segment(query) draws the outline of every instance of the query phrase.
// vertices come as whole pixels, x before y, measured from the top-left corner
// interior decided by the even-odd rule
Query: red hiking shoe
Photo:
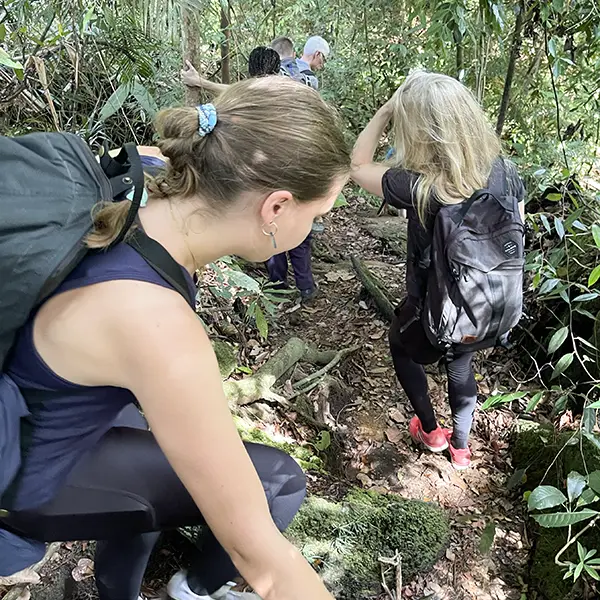
[[[470,468],[471,464],[471,452],[469,448],[460,449],[454,448],[451,442],[452,432],[447,430],[447,441],[453,467],[457,470],[464,470]]]
[[[424,432],[419,418],[416,416],[411,419],[409,426],[410,434],[415,442],[423,444],[429,451],[436,453],[441,452],[448,448],[448,439],[446,433],[446,431],[438,426],[435,430],[429,433]]]

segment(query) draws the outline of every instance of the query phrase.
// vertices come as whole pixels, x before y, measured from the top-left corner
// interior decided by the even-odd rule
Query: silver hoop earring
[[[274,249],[277,249],[277,243],[275,237],[275,236],[278,231],[278,224],[273,221],[267,225],[275,230],[269,231],[265,231],[265,225],[263,225],[262,231],[263,235],[272,237],[271,238],[272,243]]]

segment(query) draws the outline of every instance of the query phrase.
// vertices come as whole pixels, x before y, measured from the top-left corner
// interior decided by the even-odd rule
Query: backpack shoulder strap
[[[160,243],[149,237],[141,228],[136,228],[129,235],[126,243],[136,250],[153,269],[179,293],[183,296],[190,306],[195,310],[195,299],[189,288],[188,284],[180,266]]]

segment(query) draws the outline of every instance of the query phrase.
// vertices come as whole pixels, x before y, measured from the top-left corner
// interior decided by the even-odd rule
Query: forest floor
[[[397,384],[387,342],[387,325],[364,293],[351,265],[349,255],[358,255],[399,300],[403,294],[404,260],[390,251],[389,245],[368,233],[365,223],[372,224],[375,211],[363,198],[351,198],[348,207],[336,209],[325,220],[325,231],[317,237],[318,254],[313,267],[322,292],[312,306],[296,310],[285,304],[266,341],[252,349],[253,356],[264,359],[294,335],[320,348],[337,350],[355,345],[361,348],[333,370],[346,391],[329,400],[337,429],[344,432],[341,462],[335,474],[326,480],[310,474],[310,490],[334,497],[350,485],[395,493],[405,497],[436,503],[446,510],[452,523],[452,541],[431,572],[419,576],[404,586],[402,598],[440,600],[519,600],[527,597],[527,578],[530,547],[521,497],[508,484],[512,471],[509,443],[516,417],[509,409],[477,412],[471,443],[474,459],[472,468],[459,473],[453,469],[446,454],[433,455],[412,444],[407,427],[412,414],[407,399]],[[93,583],[92,544],[63,544],[42,572],[41,582],[28,588],[33,600],[96,600]],[[514,389],[519,368],[511,355],[503,351],[476,359],[475,368],[480,400],[499,387]],[[184,560],[185,543],[170,534],[156,551],[146,579],[150,591],[156,591]],[[427,369],[432,400],[442,425],[450,426],[450,414],[446,396],[445,373],[435,366]],[[293,418],[285,416],[270,426],[297,439],[300,434]],[[20,600],[28,599],[26,591]]]

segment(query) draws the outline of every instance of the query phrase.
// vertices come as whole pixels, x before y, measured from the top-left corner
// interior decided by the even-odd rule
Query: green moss
[[[217,339],[212,342],[213,349],[216,355],[222,379],[225,380],[234,372],[237,367],[237,356],[234,348],[230,343]]]
[[[553,485],[564,491],[566,478],[572,470],[583,474],[589,472],[600,469],[600,451],[586,439],[581,440],[577,434],[574,438],[573,432],[556,433],[553,428],[528,421],[518,421],[517,434],[513,449],[513,461],[516,469],[526,469],[526,481],[523,489],[532,490],[541,483]],[[572,580],[564,581],[564,571],[555,564],[555,556],[566,543],[567,529],[555,529],[543,528],[532,523],[535,544],[531,563],[530,578],[531,587],[538,590],[544,600],[569,600],[581,597]],[[587,549],[600,549],[600,532],[595,527],[579,539]],[[575,546],[562,556],[563,561],[577,561]],[[581,529],[585,524],[574,526],[574,533]],[[585,457],[585,465],[582,456],[582,451]]]
[[[316,455],[311,447],[307,446],[302,446],[292,440],[283,436],[276,436],[256,427],[239,417],[234,417],[239,434],[244,441],[258,443],[277,448],[293,457],[304,470],[322,471],[324,466],[323,460]]]
[[[439,507],[418,501],[407,500],[391,494],[383,494],[354,490],[340,504],[314,497],[307,500],[286,534],[302,551],[304,555],[318,570],[335,597],[341,600],[352,600],[376,594],[380,591],[380,570],[379,557],[393,557],[398,550],[403,557],[403,576],[407,581],[418,573],[430,569],[449,540],[449,526],[447,518]]]

